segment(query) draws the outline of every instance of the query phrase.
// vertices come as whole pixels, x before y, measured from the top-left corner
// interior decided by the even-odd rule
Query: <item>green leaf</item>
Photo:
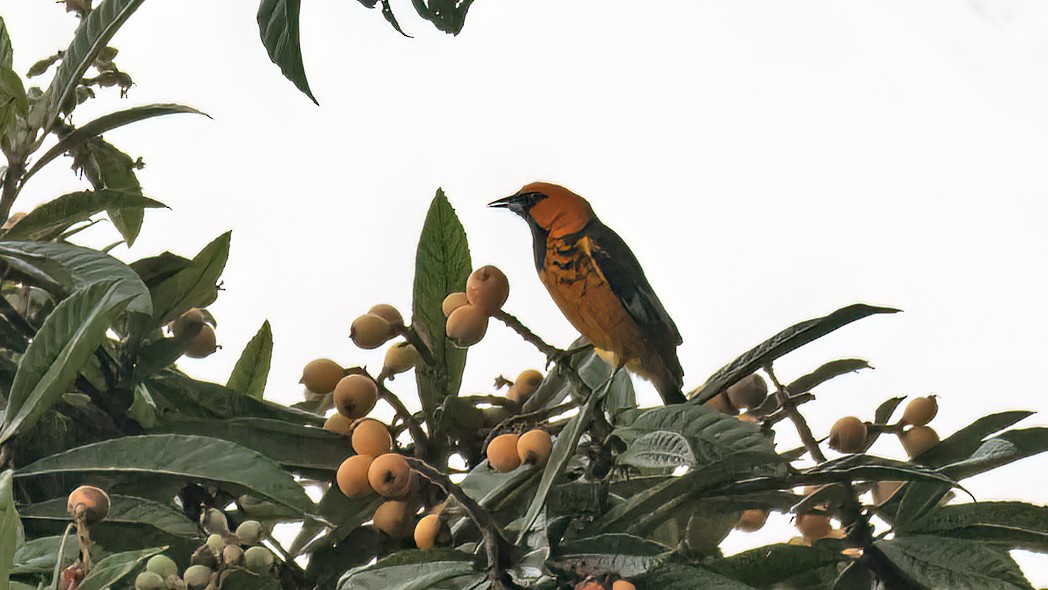
[[[466,576],[475,583],[485,576],[474,571],[472,555],[446,548],[427,551],[409,550],[399,552],[380,560],[374,564],[353,569],[347,572],[339,581],[337,585],[338,590],[425,590],[436,587],[445,588],[467,588],[472,586],[464,584],[448,585],[448,581]]]
[[[559,366],[555,367],[544,379],[537,390],[524,404],[523,411],[528,412],[552,408],[560,404],[572,394],[576,388],[568,373]],[[589,388],[594,389],[605,385],[612,372],[612,367],[591,349],[572,355],[570,362],[571,367]],[[632,381],[626,371],[620,371],[615,375],[605,404],[612,415],[625,410],[627,406],[635,406],[635,394]],[[589,344],[582,338],[578,338],[568,348],[573,349]]]
[[[37,284],[59,299],[70,293],[100,282],[116,281],[117,293],[129,298],[128,311],[146,314],[152,313],[153,307],[148,291],[139,277],[130,267],[113,257],[93,249],[65,243],[49,243],[14,241],[0,243],[0,259],[13,270],[26,277],[28,282]]]
[[[917,536],[900,536],[888,541],[879,541],[875,543],[905,575],[924,586],[933,589],[966,590],[1027,590],[1032,588],[1015,562],[1005,551],[982,544],[938,536],[921,535]]]
[[[805,321],[785,329],[761,344],[745,353],[709,377],[701,388],[691,396],[693,402],[699,404],[703,403],[744,377],[763,367],[778,358],[857,320],[876,314],[895,313],[901,311],[893,308],[877,307],[862,304],[855,304],[840,309],[826,316]]]
[[[466,234],[455,212],[443,192],[439,188],[429,208],[421,233],[416,255],[413,291],[412,327],[426,343],[433,355],[434,365],[419,362],[416,367],[416,375],[423,410],[432,429],[433,412],[442,404],[445,397],[458,394],[467,351],[455,347],[446,337],[442,303],[447,294],[465,290],[465,283],[471,271],[471,263]]]
[[[591,391],[587,402],[569,422],[556,438],[548,461],[544,469],[536,492],[531,501],[523,520],[517,541],[518,545],[529,532],[541,512],[551,488],[563,472],[571,458],[575,455],[576,449],[583,433],[588,426],[597,407],[600,395],[600,391]]]
[[[198,527],[181,512],[167,505],[147,499],[110,493],[111,505],[105,526],[92,530],[92,539],[110,551],[132,549],[147,545],[169,545],[181,543],[188,553],[202,541]],[[27,527],[34,531],[61,532],[69,521],[65,496],[24,506],[20,514]]]
[[[678,404],[671,406],[657,407],[644,412],[628,427],[617,428],[612,434],[627,444],[626,451],[616,458],[616,463],[641,467],[664,467],[686,464],[694,467],[711,464],[737,453],[762,453],[767,455],[769,463],[776,462],[778,458],[770,441],[754,426],[705,406],[689,404]]]
[[[437,29],[450,34],[457,35],[463,28],[467,12],[471,5],[473,0],[412,0],[413,5],[420,16],[431,22]]]
[[[262,399],[270,368],[273,349],[273,338],[270,324],[267,319],[262,325],[260,329],[245,347],[232,372],[225,387],[256,399]]]
[[[155,117],[181,113],[189,113],[202,115],[210,117],[205,113],[191,107],[175,104],[153,104],[133,108],[104,115],[76,129],[64,137],[54,146],[37,159],[33,166],[28,170],[22,180],[23,185],[33,175],[50,162],[64,153],[71,151],[80,144],[89,139],[93,138],[113,129],[136,122]]]
[[[301,53],[299,24],[301,1],[297,0],[262,0],[258,9],[257,18],[261,38],[272,62],[278,66],[285,77],[316,104],[319,104],[311,92],[305,72]]]
[[[314,507],[301,486],[274,461],[257,452],[231,442],[208,437],[167,434],[156,434],[124,437],[78,447],[37,461],[16,471],[16,478],[65,473],[89,474],[94,473],[120,473],[147,476],[153,479],[170,478],[182,482],[193,481],[210,482],[240,493],[250,493],[305,514],[311,513]]]
[[[752,590],[753,587],[731,579],[705,568],[673,563],[668,563],[649,572],[633,581],[637,588],[664,590],[692,590],[700,588],[704,590]]]
[[[10,586],[8,573],[12,569],[15,554],[24,541],[24,535],[19,516],[15,506],[13,494],[13,479],[11,470],[0,472],[0,590],[8,590]]]
[[[140,6],[144,0],[105,0],[87,15],[81,22],[70,45],[63,54],[62,61],[47,91],[47,99],[37,104],[31,119],[34,126],[41,128],[45,135],[50,131],[61,108],[74,93],[79,82],[98,54],[109,42],[117,31]]]
[[[217,298],[217,283],[228,259],[231,233],[227,232],[207,245],[195,256],[187,267],[168,278],[152,289],[153,315],[159,325],[167,324],[194,307],[206,307]]]
[[[672,554],[671,548],[644,538],[626,534],[605,534],[562,543],[557,549],[551,561],[552,566],[564,572],[587,571],[613,571],[624,577],[636,577],[664,563]]]
[[[725,576],[754,587],[769,588],[784,580],[824,566],[838,564],[846,559],[837,551],[824,548],[793,545],[782,543],[758,547],[711,563],[709,568]]]
[[[182,417],[215,418],[220,419],[243,418],[265,418],[303,425],[322,427],[325,421],[325,417],[263,400],[257,400],[237,393],[217,384],[195,380],[181,373],[169,370],[161,372],[148,380],[147,384],[156,404],[162,413],[178,414]]]
[[[0,67],[13,68],[13,48],[9,34],[4,19],[0,15]]]
[[[1002,545],[1008,549],[1021,549],[1044,552],[1048,550],[1048,507],[1018,502],[1007,502],[1003,501],[952,505],[944,506],[932,511],[926,516],[912,523],[902,523],[894,528],[901,534],[934,534]]]
[[[959,480],[974,476],[1021,459],[1039,454],[1048,450],[1048,427],[1035,427],[1024,429],[1014,429],[1003,433],[982,443],[970,458],[943,467],[940,471],[949,477]]]
[[[140,277],[145,284],[151,289],[190,265],[192,261],[166,251],[156,256],[144,258],[128,264]]]
[[[171,418],[165,419],[152,432],[209,436],[233,442],[260,453],[291,469],[305,469],[334,472],[345,458],[351,454],[351,448],[345,437],[318,428],[305,426],[280,420],[248,417],[223,419],[206,419],[189,417],[182,414],[173,414]]]
[[[164,546],[147,549],[118,553],[107,556],[98,562],[78,586],[78,590],[103,590],[113,586],[118,582],[137,570],[140,564],[151,557],[165,551]]]
[[[905,396],[902,396],[889,399],[879,405],[875,411],[874,424],[888,424],[894,412],[904,399],[905,401]],[[868,450],[879,437],[881,433],[875,430],[868,433],[866,444]]]
[[[77,558],[78,548],[78,542],[75,535],[55,535],[57,536],[42,537],[27,541],[19,547],[14,556],[14,564],[11,570],[11,575],[40,574],[51,574],[55,567],[55,563],[60,546],[64,540],[65,547],[63,551],[63,566],[71,565]]]
[[[74,168],[82,172],[96,190],[111,189],[134,194],[142,194],[142,190],[135,171],[139,165],[128,155],[99,137],[94,137],[81,141],[70,149],[74,162]],[[145,212],[141,207],[107,208],[110,219],[130,248],[140,232]]]
[[[271,575],[261,575],[240,567],[235,567],[224,570],[220,575],[220,588],[223,590],[280,590],[281,586],[279,580]]]
[[[121,289],[121,282],[104,282],[83,288],[61,302],[47,318],[21,359],[8,398],[3,428],[0,432],[0,443],[29,428],[60,398],[88,358],[106,338],[106,332],[115,317],[127,304],[131,297]]]
[[[144,197],[140,194],[108,189],[97,191],[81,191],[60,196],[36,208],[2,236],[2,240],[51,241],[77,223],[86,221],[96,214],[109,209],[134,207],[141,208],[162,208],[166,206],[160,202]]]
[[[812,372],[796,379],[785,388],[792,394],[798,394],[810,391],[819,385],[839,376],[858,371],[873,368],[865,359],[850,358],[831,361],[822,365]]]
[[[1032,415],[1031,411],[1008,411],[984,416],[957,431],[918,457],[917,461],[922,464],[934,467],[939,467],[967,459],[978,450],[987,436],[998,432]]]
[[[26,117],[28,110],[28,101],[21,78],[10,67],[0,66],[0,132],[3,143],[2,147],[6,150],[10,149],[16,121],[18,116]]]

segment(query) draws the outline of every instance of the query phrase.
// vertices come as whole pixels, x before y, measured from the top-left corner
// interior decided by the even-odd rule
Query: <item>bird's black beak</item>
[[[501,208],[505,208],[525,218],[528,216],[528,210],[539,200],[546,197],[538,193],[519,193],[511,196],[496,200],[488,204],[489,207]]]

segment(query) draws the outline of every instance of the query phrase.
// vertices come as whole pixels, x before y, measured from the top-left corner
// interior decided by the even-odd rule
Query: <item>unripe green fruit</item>
[[[374,408],[378,398],[378,388],[374,381],[365,375],[353,374],[342,378],[336,386],[333,395],[333,400],[335,407],[344,417],[354,420],[363,417]]]
[[[187,587],[184,581],[176,574],[169,576],[165,579],[165,583],[167,590],[187,590]]]
[[[256,573],[265,573],[271,570],[274,561],[274,557],[272,553],[268,548],[260,546],[255,546],[247,549],[244,555],[244,563],[247,568]]]
[[[733,407],[740,409],[751,409],[759,406],[766,400],[768,393],[768,388],[766,383],[760,375],[755,374],[751,374],[729,387],[725,392]]]
[[[209,508],[204,517],[204,527],[208,532],[223,535],[229,532],[227,519],[223,512],[215,508]]]
[[[413,368],[417,363],[420,357],[416,348],[411,344],[404,342],[399,342],[390,347],[387,351],[384,359],[383,372],[388,375],[395,375],[403,373]]]
[[[211,577],[213,572],[211,568],[201,565],[194,565],[187,568],[183,576],[183,580],[187,586],[189,590],[202,590],[210,583]]]
[[[264,531],[263,524],[255,520],[248,520],[241,523],[235,531],[242,544],[249,545],[259,545]]]
[[[459,348],[467,348],[476,344],[482,340],[488,328],[489,316],[482,308],[472,305],[467,305],[454,310],[447,319],[446,328],[447,337]]]
[[[370,314],[376,315],[384,319],[390,325],[396,327],[401,327],[405,324],[402,315],[394,306],[387,304],[378,304],[370,308],[368,312]]]
[[[226,544],[224,538],[219,534],[210,534],[206,540],[206,544],[215,556],[220,556],[222,551]]]
[[[311,392],[318,394],[332,393],[340,379],[344,377],[344,369],[337,363],[329,359],[316,359],[308,363],[304,368],[300,382]]]
[[[831,427],[828,443],[830,447],[843,453],[858,453],[865,450],[868,431],[866,424],[856,417],[848,416],[840,419]]]
[[[362,349],[372,349],[377,348],[396,335],[392,325],[384,317],[369,313],[356,318],[351,325],[350,336],[356,346]]]
[[[239,545],[227,544],[222,550],[222,561],[226,566],[238,565],[244,556],[244,551]]]
[[[166,580],[170,576],[179,574],[177,565],[173,560],[162,554],[151,557],[146,564],[146,570],[155,573]]]
[[[167,590],[166,581],[159,575],[150,571],[146,571],[139,574],[135,580],[135,590]]]

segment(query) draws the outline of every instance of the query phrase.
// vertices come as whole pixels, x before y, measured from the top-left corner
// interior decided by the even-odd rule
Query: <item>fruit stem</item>
[[[489,565],[491,581],[496,590],[517,588],[508,575],[506,568],[510,563],[510,546],[507,540],[490,514],[441,472],[420,459],[406,458],[409,465],[417,472],[456,499],[481,531]]]
[[[552,360],[566,355],[566,351],[556,348],[549,344],[521,323],[519,319],[508,313],[500,309],[491,316],[500,321],[513,330],[525,340],[533,345],[542,353]]]
[[[61,576],[62,566],[64,559],[64,551],[67,539],[71,531],[75,525],[74,523],[69,523],[61,537],[61,539],[57,555],[52,584],[52,590],[58,590]]]
[[[429,440],[419,424],[396,395],[389,390],[385,385],[386,376],[380,375],[376,382],[379,392],[379,397],[386,401],[395,411],[407,427],[412,438],[416,444],[416,453],[420,456],[425,456],[429,446]]]
[[[412,326],[399,326],[397,330],[419,353],[420,357],[425,364],[432,366],[436,364],[435,358],[433,353],[418,333]]]
[[[776,389],[775,394],[783,411],[793,422],[802,441],[812,458],[818,463],[822,463],[827,460],[804,417],[797,409],[796,400],[792,399],[787,389],[783,386],[774,373],[771,362],[763,367]]]

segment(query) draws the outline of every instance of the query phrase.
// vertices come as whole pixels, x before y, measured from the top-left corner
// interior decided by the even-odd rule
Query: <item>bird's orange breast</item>
[[[613,353],[623,362],[636,359],[643,349],[644,334],[617,297],[592,256],[593,245],[589,238],[584,236],[573,242],[552,238],[548,240],[544,265],[539,274],[541,280],[562,312],[575,328],[596,347]]]

